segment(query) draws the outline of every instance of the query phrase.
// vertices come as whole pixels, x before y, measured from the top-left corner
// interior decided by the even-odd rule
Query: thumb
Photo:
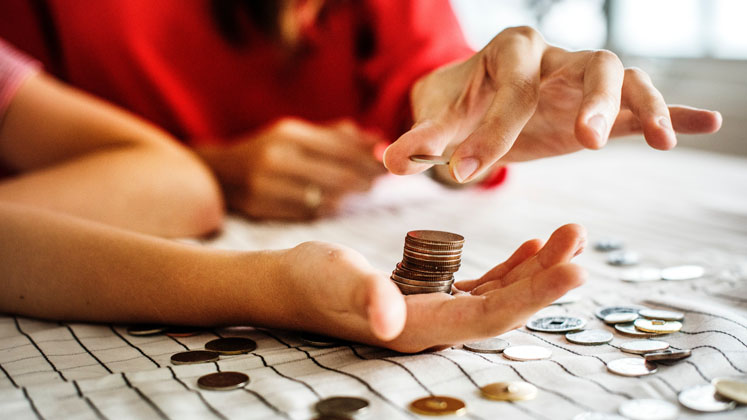
[[[367,275],[361,284],[360,303],[358,309],[363,317],[367,319],[370,330],[376,338],[385,341],[389,341],[397,337],[404,329],[406,318],[406,306],[404,297],[393,283],[379,273]]]
[[[410,161],[410,155],[442,155],[456,133],[456,128],[454,124],[450,124],[440,119],[426,119],[415,124],[412,129],[406,132],[387,148],[384,153],[383,162],[386,168],[392,173],[398,175],[405,175],[418,173],[428,169],[431,165]]]

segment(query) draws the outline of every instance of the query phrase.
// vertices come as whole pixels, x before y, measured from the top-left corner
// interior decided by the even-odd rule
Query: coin
[[[604,320],[609,314],[616,313],[635,313],[637,314],[639,310],[646,308],[642,306],[632,305],[627,305],[625,306],[608,306],[602,307],[597,310],[595,314],[599,319]]]
[[[167,330],[166,326],[155,325],[149,324],[144,324],[142,325],[137,325],[131,326],[127,328],[127,334],[134,336],[145,336],[158,334],[163,332]]]
[[[717,394],[714,386],[710,384],[689,387],[678,394],[678,399],[681,404],[689,409],[701,412],[717,412],[731,410],[736,407],[736,402],[731,400],[725,400]]]
[[[402,261],[396,264],[390,278],[404,295],[428,293],[451,293],[454,280],[453,274],[458,271],[461,265],[461,252],[464,241],[463,236],[449,232],[429,230],[417,230],[406,233]]]
[[[626,323],[622,324],[615,324],[614,326],[617,331],[625,335],[642,338],[659,336],[665,334],[647,332],[641,331],[635,328],[634,323]]]
[[[206,349],[218,352],[225,355],[234,355],[248,353],[255,350],[257,347],[256,342],[248,338],[240,337],[227,337],[223,338],[220,338],[210,341],[204,345]]]
[[[354,416],[365,411],[369,407],[369,402],[363,398],[343,396],[336,396],[323,399],[316,403],[315,408],[319,414],[328,415]]]
[[[701,277],[705,274],[705,270],[702,266],[694,265],[684,265],[680,266],[675,266],[662,269],[662,279],[670,281],[679,281],[696,279]]]
[[[407,239],[429,245],[431,244],[440,245],[460,245],[464,243],[464,237],[458,234],[443,231],[431,230],[415,230],[407,233]]]
[[[197,335],[203,332],[200,328],[196,327],[186,326],[170,326],[166,331],[166,335],[172,337],[188,337]]]
[[[433,155],[410,155],[410,160],[417,163],[421,163],[437,165],[449,165],[449,157]]]
[[[607,331],[591,329],[593,330],[585,330],[577,332],[571,332],[566,334],[565,337],[570,343],[585,345],[599,345],[609,343],[613,338],[613,334]]]
[[[641,340],[637,340],[627,341],[620,344],[620,349],[624,352],[636,354],[644,354],[656,352],[665,350],[669,347],[669,343],[657,340],[650,340],[645,339]]]
[[[673,333],[681,330],[682,326],[682,323],[678,321],[671,321],[655,320],[639,318],[634,323],[635,328],[641,331],[647,332],[658,333]]]
[[[434,293],[439,292],[448,293],[451,289],[451,285],[443,286],[431,287],[415,286],[402,283],[397,281],[393,281],[400,290],[402,294],[407,295],[419,294],[428,293]]]
[[[625,246],[622,240],[615,238],[604,238],[595,242],[594,249],[601,252],[607,252],[621,249]]]
[[[499,338],[495,337],[489,339],[477,342],[469,343],[462,345],[465,349],[473,352],[482,353],[500,353],[510,346],[510,342]]]
[[[434,416],[452,415],[461,416],[467,412],[465,403],[458,399],[446,396],[430,396],[413,401],[410,405],[410,410],[418,414]]]
[[[649,309],[644,309],[639,311],[639,315],[645,318],[652,319],[662,320],[667,321],[679,321],[684,319],[684,313],[680,312],[663,310]]]
[[[624,358],[611,361],[607,363],[607,368],[609,371],[622,376],[636,377],[643,376],[655,373],[657,370],[655,364],[646,362],[643,358]]]
[[[619,274],[619,279],[627,282],[646,282],[657,281],[662,280],[661,275],[661,270],[657,268],[642,267],[640,268],[635,268],[626,270]]]
[[[573,420],[626,420],[625,418],[615,414],[611,414],[596,412],[585,412],[577,415],[573,417]]]
[[[198,379],[197,383],[199,387],[204,389],[221,391],[237,389],[246,386],[249,382],[249,377],[245,373],[229,371],[227,372],[218,372],[202,376]]]
[[[629,323],[634,321],[639,318],[638,313],[628,312],[617,312],[615,313],[611,313],[606,316],[603,320],[606,324],[612,324]]]
[[[175,365],[194,364],[199,363],[214,362],[219,360],[220,354],[214,351],[196,350],[188,351],[177,353],[171,356],[170,360]]]
[[[550,349],[544,347],[532,345],[522,345],[520,346],[510,346],[503,351],[503,356],[510,360],[521,361],[525,361],[546,359],[550,357],[552,353]]]
[[[404,284],[413,286],[436,287],[450,286],[454,280],[453,276],[446,280],[419,280],[403,277],[393,273],[390,280]]]
[[[578,317],[566,316],[549,316],[547,317],[533,318],[527,323],[526,327],[531,330],[535,331],[557,333],[573,331],[582,329],[585,325],[586,321]]]
[[[330,337],[314,334],[308,333],[300,334],[298,338],[305,344],[313,347],[324,348],[332,347],[337,346],[341,344],[341,342]]]
[[[614,266],[628,266],[638,264],[640,258],[637,252],[629,251],[616,251],[609,254],[607,259],[607,263]]]
[[[537,388],[533,385],[526,382],[516,381],[510,382],[500,382],[488,384],[480,388],[483,396],[489,399],[501,401],[517,401],[530,400],[535,398],[537,394]]]
[[[677,418],[679,414],[679,409],[675,405],[663,400],[653,399],[635,399],[624,402],[619,408],[619,413],[629,419],[634,420],[673,420]]]
[[[644,354],[645,360],[650,362],[670,360],[678,360],[686,358],[691,356],[691,350],[687,349],[669,349],[657,352],[653,352]]]
[[[742,404],[747,404],[747,376],[739,378],[715,378],[712,382],[716,390],[719,395]]]

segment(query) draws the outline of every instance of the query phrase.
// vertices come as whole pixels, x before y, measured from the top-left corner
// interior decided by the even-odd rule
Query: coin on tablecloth
[[[586,412],[575,415],[572,420],[627,420],[627,419],[618,415],[598,412]]]
[[[673,420],[677,418],[679,414],[679,409],[673,404],[663,400],[653,399],[634,399],[623,403],[619,408],[619,413],[632,420]]]
[[[681,312],[664,310],[650,309],[647,308],[639,311],[639,315],[645,318],[650,319],[654,319],[668,321],[681,321],[684,317],[684,313]]]
[[[638,253],[631,251],[614,251],[608,255],[607,263],[614,266],[629,266],[633,265],[638,264],[640,258]]]
[[[623,323],[629,323],[634,321],[640,317],[637,313],[629,312],[614,312],[616,313],[611,313],[606,316],[603,320],[606,324],[611,324],[611,325]]]
[[[533,318],[527,323],[526,327],[531,330],[541,332],[559,333],[580,330],[585,326],[586,321],[578,317],[566,316],[549,316],[545,317]]]
[[[520,361],[540,360],[549,358],[552,353],[550,349],[544,347],[532,345],[522,345],[520,346],[513,346],[509,347],[503,351],[503,356],[511,360]]]
[[[628,269],[620,273],[619,279],[626,282],[649,282],[662,280],[661,275],[661,270],[657,268],[647,267],[636,268]]]
[[[501,401],[517,401],[530,400],[535,398],[537,394],[537,388],[533,385],[526,382],[518,381],[514,381],[510,382],[502,382],[492,383],[481,387],[480,389],[483,396],[489,399]]]
[[[367,410],[369,403],[367,400],[358,397],[338,396],[326,398],[316,403],[315,408],[318,413],[324,415],[353,416],[362,413]]]
[[[602,238],[594,243],[594,250],[601,252],[606,252],[618,250],[624,248],[624,242],[617,238]]]
[[[210,341],[204,345],[207,350],[215,351],[225,355],[234,355],[248,353],[255,350],[257,347],[256,342],[248,338],[242,337],[227,337],[223,338],[220,338]]]
[[[634,337],[638,337],[642,338],[649,337],[653,337],[662,335],[664,334],[656,333],[646,332],[636,329],[633,323],[624,323],[622,324],[615,324],[615,329],[622,334]]]
[[[198,386],[204,389],[221,391],[237,389],[246,386],[249,382],[249,376],[240,372],[226,371],[228,372],[218,372],[205,375],[199,378],[197,382]]]
[[[510,346],[510,342],[499,338],[496,337],[485,340],[466,344],[462,346],[467,350],[474,352],[481,353],[500,353]]]
[[[644,340],[633,340],[624,342],[620,344],[620,349],[624,352],[636,354],[646,354],[665,350],[669,348],[669,343],[663,341],[642,339]]]
[[[436,165],[448,165],[450,158],[445,156],[431,155],[410,155],[410,160],[417,163],[422,163]]]
[[[704,267],[696,265],[683,265],[681,266],[675,266],[662,269],[662,279],[670,281],[674,281],[693,280],[702,277],[705,273]]]
[[[341,344],[341,342],[329,337],[325,336],[307,333],[305,333],[298,336],[298,338],[305,344],[314,347],[325,348],[337,346]]]
[[[736,407],[736,402],[731,400],[726,400],[717,394],[714,386],[710,384],[700,385],[688,388],[682,391],[678,395],[678,399],[681,404],[689,409],[701,412],[717,412],[731,410]]]
[[[413,401],[410,405],[410,410],[418,414],[434,416],[453,415],[460,416],[466,414],[466,406],[464,402],[458,399],[446,396],[430,396]]]
[[[662,334],[673,333],[681,330],[682,326],[682,323],[678,321],[672,321],[656,320],[639,318],[634,323],[635,328],[641,331]]]
[[[642,358],[624,358],[611,361],[607,363],[607,369],[612,372],[622,376],[636,377],[643,376],[655,373],[657,369],[655,364],[647,362]]]
[[[607,331],[593,329],[591,330],[585,330],[577,332],[571,332],[566,334],[565,337],[569,342],[584,345],[599,345],[609,343],[613,338],[613,334]]]
[[[182,326],[171,326],[166,330],[165,335],[172,337],[189,337],[197,335],[202,333],[203,331],[200,327]]]
[[[201,363],[214,362],[219,360],[220,354],[214,351],[198,350],[194,350],[192,351],[188,351],[177,353],[171,356],[170,360],[175,365],[194,364]]]
[[[168,327],[164,326],[156,325],[135,325],[127,328],[127,334],[134,336],[145,336],[158,334],[166,331]]]
[[[639,310],[646,308],[642,306],[632,305],[627,305],[625,306],[607,306],[599,308],[595,313],[595,314],[599,319],[603,320],[609,315],[613,313],[633,313],[637,314]]]
[[[740,378],[717,378],[712,381],[717,393],[721,396],[735,401],[742,404],[747,404],[747,376]]]
[[[650,362],[672,360],[678,360],[686,358],[691,356],[691,350],[687,349],[669,349],[657,352],[653,352],[644,354],[645,360]]]

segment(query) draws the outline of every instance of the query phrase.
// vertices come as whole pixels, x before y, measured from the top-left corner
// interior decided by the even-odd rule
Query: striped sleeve
[[[41,64],[37,61],[25,55],[0,38],[0,120],[1,122],[13,97],[24,80],[29,76],[39,71]]]

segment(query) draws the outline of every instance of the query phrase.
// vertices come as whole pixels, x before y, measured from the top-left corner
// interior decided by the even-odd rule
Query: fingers
[[[622,93],[622,104],[629,109],[637,119],[648,144],[655,149],[668,150],[676,146],[676,140],[668,108],[661,94],[653,85],[649,76],[644,72],[635,68],[625,69],[625,75]]]
[[[720,112],[683,106],[669,106],[669,112],[673,127],[675,132],[685,134],[702,134],[713,133],[719,130],[723,120]],[[642,127],[638,117],[629,110],[622,110],[617,119],[610,135],[611,137],[624,136],[642,133]]]
[[[273,170],[277,175],[292,177],[301,185],[313,184],[322,187],[328,194],[337,195],[342,195],[349,192],[357,191],[361,192],[369,190],[374,180],[374,176],[351,165],[335,160],[325,159],[314,156],[294,155],[278,161],[273,166]]]
[[[407,175],[421,172],[428,169],[431,165],[411,161],[409,156],[421,154],[441,156],[456,132],[455,126],[443,120],[435,120],[429,119],[420,122],[399,138],[385,150],[383,161],[387,169],[392,173],[398,175]]]
[[[388,341],[397,337],[404,329],[406,318],[406,306],[404,298],[395,285],[384,276],[378,275],[370,275],[362,282],[363,294],[362,303],[359,307],[363,315],[368,321],[371,331],[377,339]]]
[[[583,80],[583,99],[575,122],[575,136],[584,147],[591,149],[599,149],[605,144],[620,108],[621,94],[623,83],[624,68],[617,55],[605,50],[591,52],[584,71]]]
[[[502,278],[522,262],[533,256],[542,248],[543,242],[538,239],[532,239],[522,244],[506,261],[495,267],[479,279],[456,282],[454,285],[458,290],[468,292],[488,281],[493,281]]]

